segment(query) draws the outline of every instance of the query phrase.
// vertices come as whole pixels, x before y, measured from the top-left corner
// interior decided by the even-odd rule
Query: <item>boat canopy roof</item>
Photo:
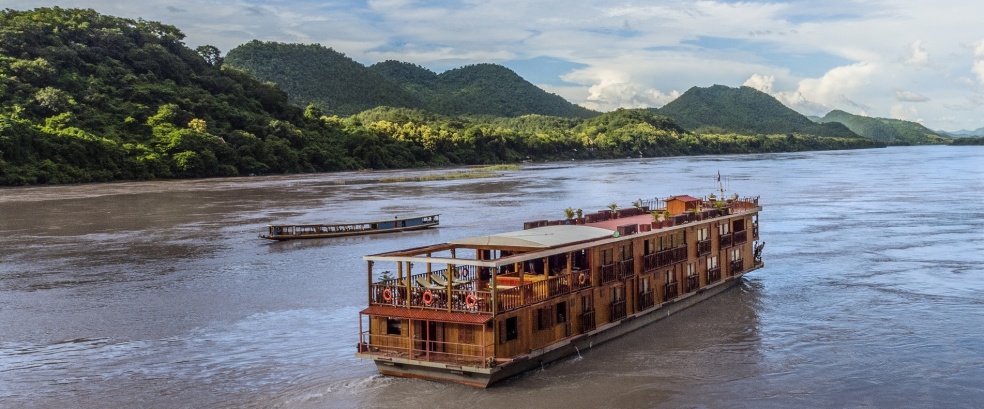
[[[547,248],[610,237],[613,235],[614,231],[595,227],[580,225],[556,225],[490,235],[467,238],[451,241],[450,244],[461,246],[494,247]]]

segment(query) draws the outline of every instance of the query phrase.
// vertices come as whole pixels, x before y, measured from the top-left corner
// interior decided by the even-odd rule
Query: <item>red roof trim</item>
[[[373,305],[360,312],[359,314],[375,316],[384,316],[392,318],[403,318],[408,319],[456,323],[483,324],[491,319],[493,315],[470,313],[452,312],[435,310],[417,309],[409,309],[400,307]]]
[[[667,199],[664,201],[674,200],[678,200],[686,202],[690,202],[699,201],[702,199],[695,198],[691,196],[687,195],[681,195],[679,196],[674,196]]]

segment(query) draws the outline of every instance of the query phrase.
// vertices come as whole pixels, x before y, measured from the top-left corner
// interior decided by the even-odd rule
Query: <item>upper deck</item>
[[[369,308],[365,314],[444,321],[484,321],[495,315],[591,287],[593,283],[602,284],[631,277],[636,271],[635,258],[591,262],[587,250],[650,236],[666,235],[699,225],[710,225],[716,221],[745,218],[759,212],[758,198],[735,198],[724,201],[677,196],[664,201],[653,201],[654,209],[643,206],[616,212],[602,211],[577,219],[528,222],[525,230],[455,240],[447,243],[364,256],[369,263]],[[649,271],[688,259],[685,247],[640,249],[639,271]],[[740,223],[734,230],[714,232],[716,248],[721,249],[742,244],[758,237],[757,219],[751,224]],[[375,263],[395,264],[395,271],[385,270],[374,278]],[[698,252],[711,252],[711,236],[697,242]]]

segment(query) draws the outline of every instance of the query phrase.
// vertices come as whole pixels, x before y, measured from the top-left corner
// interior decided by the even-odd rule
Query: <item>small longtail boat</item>
[[[260,238],[282,241],[284,240],[326,238],[409,231],[425,229],[439,225],[439,215],[427,215],[402,218],[397,217],[391,220],[386,220],[356,223],[324,224],[290,225],[268,225],[268,233],[259,235]]]

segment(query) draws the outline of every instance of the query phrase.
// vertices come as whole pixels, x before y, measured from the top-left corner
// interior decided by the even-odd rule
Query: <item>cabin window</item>
[[[545,307],[536,310],[536,319],[537,317],[536,328],[538,330],[542,330],[547,329],[553,326],[553,314],[552,307]]]
[[[730,224],[728,223],[722,223],[720,224],[719,225],[719,234],[721,235],[725,235],[729,233],[730,233]]]
[[[386,335],[401,335],[401,326],[402,320],[398,319],[391,318],[387,318],[386,325],[387,323],[386,330]]]
[[[745,229],[745,220],[743,219],[739,219],[734,221],[733,230],[737,232],[746,230]]]
[[[718,261],[717,256],[711,256],[707,258],[707,268],[710,269],[717,268],[718,266]]]
[[[622,287],[614,287],[612,288],[611,289],[611,302],[615,302],[623,300],[623,291]]]
[[[687,265],[687,276],[695,276],[696,274],[696,267],[695,263],[690,263],[688,264]]]
[[[731,256],[730,260],[733,261],[741,259],[741,255],[740,248],[734,248],[730,250]]]
[[[670,283],[675,282],[675,278],[672,270],[668,270],[665,274],[665,281],[666,283]]]
[[[709,239],[709,230],[707,227],[703,227],[697,230],[697,240],[700,241],[704,241]]]
[[[555,322],[558,324],[565,323],[567,322],[566,318],[566,314],[567,310],[566,302],[561,302],[557,304]]]
[[[588,312],[593,310],[592,302],[591,300],[591,296],[587,295],[585,295],[581,297],[581,311],[584,312]]]
[[[621,256],[620,260],[628,260],[632,258],[632,244],[630,243],[627,245],[620,246]]]
[[[518,317],[511,317],[506,319],[505,324],[505,341],[509,341],[514,340],[518,338]]]
[[[613,249],[603,249],[601,252],[602,260],[602,264],[605,265],[611,264],[614,262],[613,257]]]
[[[646,278],[642,278],[640,284],[642,294],[643,293],[647,293],[651,291],[650,285],[650,281],[649,277],[644,277]]]

